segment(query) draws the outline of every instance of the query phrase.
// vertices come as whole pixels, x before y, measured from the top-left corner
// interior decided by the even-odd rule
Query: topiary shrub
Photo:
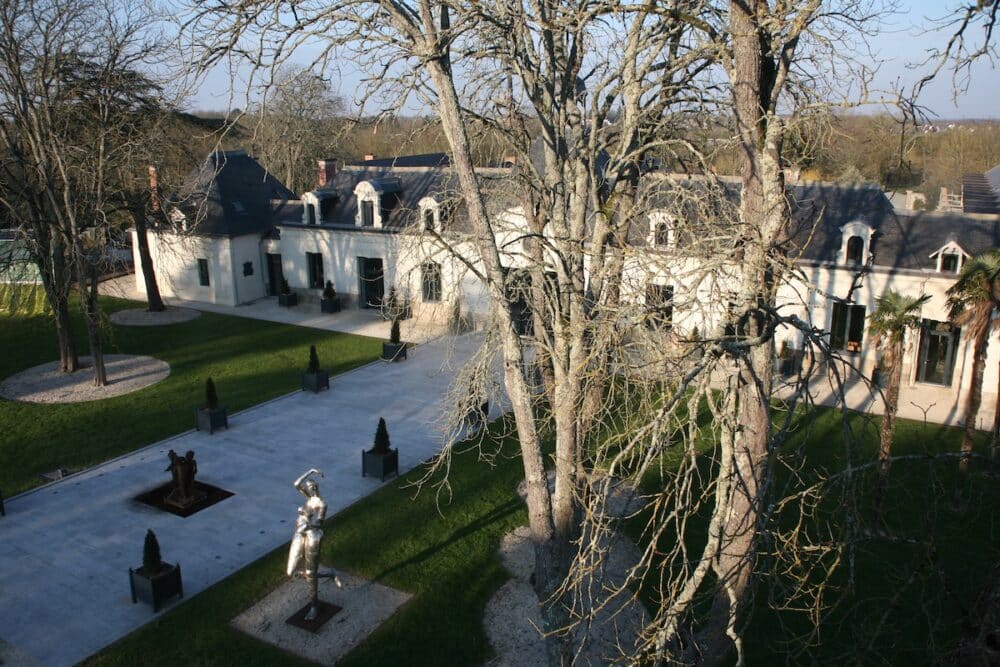
[[[156,574],[164,568],[159,545],[155,533],[150,529],[148,529],[144,541],[142,566],[144,574],[151,576]]]
[[[320,371],[320,366],[317,352],[314,344],[310,346],[309,360],[307,372],[314,374]]]
[[[322,295],[324,299],[332,300],[336,298],[337,294],[331,281],[327,280]]]
[[[394,318],[391,325],[390,332],[390,343],[394,345],[400,344],[400,324],[398,318]]]
[[[389,295],[386,300],[384,305],[386,314],[389,318],[394,320],[398,318],[400,314],[399,299],[396,289],[394,286],[390,288]]]
[[[380,417],[376,431],[373,446],[370,452],[377,454],[386,454],[390,451],[391,445],[384,418]]]
[[[209,410],[216,410],[219,406],[219,402],[215,385],[211,377],[206,380],[206,408]]]
[[[281,293],[286,295],[291,294],[291,290],[289,285],[286,279],[282,276],[281,283]]]

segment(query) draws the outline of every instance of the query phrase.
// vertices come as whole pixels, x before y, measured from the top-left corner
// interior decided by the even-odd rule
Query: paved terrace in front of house
[[[379,415],[385,417],[393,446],[398,448],[401,474],[438,452],[444,438],[436,427],[444,395],[456,369],[482,341],[477,335],[438,339],[413,349],[407,362],[391,364],[376,362],[332,378],[330,390],[316,394],[296,392],[229,416],[230,429],[210,434],[190,431],[8,500],[6,518],[0,518],[0,639],[44,665],[74,664],[157,617],[148,604],[131,604],[127,568],[140,566],[145,532],[151,527],[158,536],[164,560],[181,563],[185,596],[191,597],[287,542],[292,534],[296,509],[304,499],[291,485],[296,477],[312,466],[326,473],[318,483],[332,515],[380,487],[380,480],[361,476],[361,449],[371,446]],[[132,500],[138,494],[169,480],[167,452],[194,450],[199,467],[198,480],[232,491],[235,495],[186,519],[163,512]]]

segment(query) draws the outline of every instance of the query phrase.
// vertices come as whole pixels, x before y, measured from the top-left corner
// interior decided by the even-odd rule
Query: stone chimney
[[[336,174],[336,161],[330,157],[325,159],[319,159],[317,162],[318,166],[317,181],[317,188],[321,188],[323,187],[333,180]]]
[[[158,176],[156,166],[149,165],[148,170],[149,186],[150,190],[151,208],[152,212],[158,212],[160,209],[160,200],[158,188]]]

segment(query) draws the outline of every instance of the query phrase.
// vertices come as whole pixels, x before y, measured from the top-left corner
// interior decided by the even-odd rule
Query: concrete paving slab
[[[439,339],[418,347],[406,362],[389,365],[377,362],[333,378],[330,390],[315,395],[299,391],[230,416],[231,429],[213,434],[189,431],[6,501],[7,516],[0,519],[0,636],[12,653],[44,665],[74,664],[155,618],[150,606],[130,602],[127,569],[140,565],[143,539],[148,527],[156,531],[165,561],[181,563],[188,598],[290,540],[301,496],[291,482],[306,469],[316,466],[327,474],[319,483],[332,515],[382,486],[379,480],[361,477],[360,451],[371,445],[379,415],[386,419],[393,446],[399,448],[401,474],[434,455],[443,443],[435,424],[457,360],[468,358],[481,341],[477,336]],[[167,450],[195,451],[199,467],[198,479],[229,490],[236,495],[185,519],[134,501],[133,497],[168,480]]]

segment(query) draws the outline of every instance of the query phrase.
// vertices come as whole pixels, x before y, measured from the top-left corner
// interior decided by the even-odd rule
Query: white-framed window
[[[356,216],[356,225],[360,227],[373,228],[382,228],[382,218],[381,195],[368,181],[362,181],[356,186],[354,191],[358,204],[358,208]]]
[[[947,386],[951,386],[953,376],[961,330],[947,322],[941,322],[930,320],[923,320],[921,324],[916,373],[916,381]]]
[[[675,242],[675,238],[674,223],[670,216],[664,211],[654,211],[649,214],[649,243],[652,247],[664,249],[673,249]]]
[[[855,221],[841,227],[842,241],[837,263],[849,266],[862,266],[868,263],[871,256],[871,242],[875,232],[873,228],[865,222]]]
[[[866,309],[864,305],[853,305],[840,302],[834,302],[831,319],[830,332],[830,348],[834,350],[841,350],[851,353],[860,353],[863,341]]]
[[[966,260],[972,256],[967,252],[955,241],[950,241],[928,257],[935,260],[936,271],[940,273],[953,274],[958,274],[962,269]]]
[[[422,300],[425,302],[440,302],[442,299],[442,274],[440,264],[433,262],[427,262],[422,265],[421,274]]]
[[[438,201],[432,197],[424,197],[418,203],[421,229],[425,231],[440,231],[441,227],[441,207]]]

